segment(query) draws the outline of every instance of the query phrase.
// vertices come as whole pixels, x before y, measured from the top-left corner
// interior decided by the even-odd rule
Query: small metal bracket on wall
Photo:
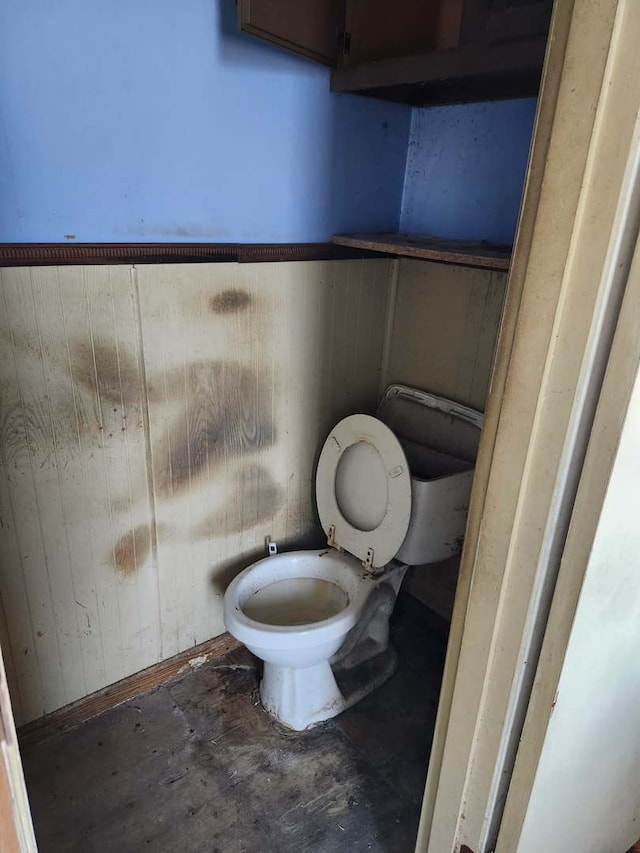
[[[272,541],[270,536],[267,536],[265,542],[269,556],[278,555],[278,548],[277,543]]]

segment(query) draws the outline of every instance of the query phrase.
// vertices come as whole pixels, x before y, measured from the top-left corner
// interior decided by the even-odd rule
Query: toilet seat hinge
[[[330,525],[327,534],[327,542],[328,546],[334,548],[342,553],[343,549],[336,543],[335,536],[335,525]]]
[[[368,571],[372,571],[373,567],[374,549],[370,548],[367,551],[366,557],[362,564],[364,569]]]

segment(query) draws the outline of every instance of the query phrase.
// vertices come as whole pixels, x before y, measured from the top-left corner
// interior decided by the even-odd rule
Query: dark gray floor
[[[174,851],[218,853],[329,853],[335,851],[375,851],[397,853],[413,851],[444,658],[444,641],[423,622],[420,606],[401,596],[393,621],[393,637],[402,662],[397,672],[384,686],[342,715],[305,733],[293,733],[272,722],[258,703],[256,661],[243,649],[236,650],[175,682],[126,703],[67,732],[23,748],[23,759],[40,852],[75,851],[82,853],[144,851]]]

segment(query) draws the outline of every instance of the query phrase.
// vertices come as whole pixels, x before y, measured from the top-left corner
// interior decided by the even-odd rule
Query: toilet
[[[441,397],[401,385],[391,385],[384,394],[376,415],[352,414],[336,424],[325,441],[316,469],[316,495],[318,514],[328,543],[326,548],[275,554],[253,563],[232,581],[223,597],[226,630],[265,663],[259,694],[265,711],[288,728],[299,731],[337,715],[383,683],[394,672],[398,658],[389,643],[389,620],[403,578],[409,566],[425,566],[445,559],[461,551],[476,456],[483,417],[481,413]]]

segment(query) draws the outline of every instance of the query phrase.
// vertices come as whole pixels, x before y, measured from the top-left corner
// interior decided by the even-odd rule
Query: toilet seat
[[[409,467],[401,444],[391,429],[378,419],[368,415],[352,415],[343,419],[334,427],[325,442],[318,463],[316,475],[316,495],[319,517],[330,544],[359,558],[367,570],[382,568],[393,558],[402,545],[408,529],[411,511],[411,481]]]

